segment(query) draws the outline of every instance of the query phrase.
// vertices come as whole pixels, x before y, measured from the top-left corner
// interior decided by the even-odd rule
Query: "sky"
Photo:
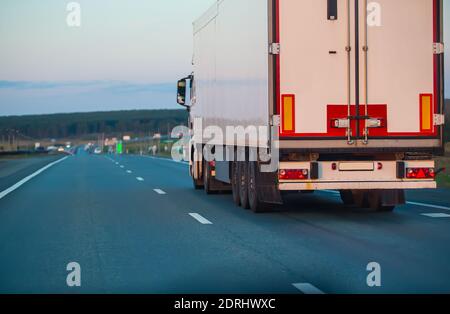
[[[72,0],[0,0],[0,115],[14,115],[46,113],[138,109],[178,108],[175,102],[175,82],[192,71],[192,22],[211,6],[217,0],[77,0],[81,8],[81,27],[69,27],[66,21],[68,13],[66,6]],[[445,20],[450,22],[450,0],[445,0]],[[450,74],[446,78],[447,97],[450,97]],[[450,43],[450,25],[446,25],[446,42]],[[446,64],[446,73],[450,73],[450,60],[448,56]],[[450,44],[446,48],[446,55],[450,56]]]
[[[68,27],[66,20],[69,13],[65,8],[71,0],[0,0],[0,115],[4,115],[133,109],[177,108],[175,84],[178,79],[192,73],[192,22],[211,6],[216,0],[78,0],[81,10],[81,27]]]

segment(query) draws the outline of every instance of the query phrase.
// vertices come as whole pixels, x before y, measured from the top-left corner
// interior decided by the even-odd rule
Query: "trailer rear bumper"
[[[391,190],[402,189],[406,190],[411,189],[436,189],[438,184],[434,181],[410,181],[406,182],[311,182],[279,183],[279,191],[304,191],[327,190]]]
[[[400,162],[394,161],[352,161],[300,162],[280,162],[280,171],[289,172],[289,170],[301,169],[305,169],[310,172],[308,178],[304,179],[291,180],[287,179],[283,180],[280,175],[279,188],[282,191],[293,191],[297,190],[301,191],[312,190],[384,190],[407,189],[436,189],[437,185],[436,181],[433,177],[427,178],[408,178],[405,173],[410,169],[435,169],[435,162],[432,160],[413,160]]]

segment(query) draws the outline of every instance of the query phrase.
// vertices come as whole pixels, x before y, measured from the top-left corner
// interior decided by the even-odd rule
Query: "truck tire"
[[[241,205],[239,187],[239,163],[235,161],[233,161],[231,167],[232,167],[231,172],[231,176],[232,194],[234,203],[238,206],[240,206]]]
[[[340,193],[341,198],[343,203],[348,206],[356,204],[355,203],[352,191],[348,190],[341,190]]]
[[[211,175],[211,167],[209,163],[210,162],[204,161],[203,164],[203,183],[205,192],[209,195],[213,194],[212,185],[212,180],[214,180],[214,179]]]
[[[248,196],[248,163],[246,162],[238,162],[239,184],[239,191],[241,207],[245,209],[250,209],[249,201]]]
[[[368,208],[370,207],[368,199],[368,191],[360,190],[355,190],[353,191],[352,192],[353,199],[354,201],[354,205],[359,208]]]
[[[201,179],[195,179],[194,172],[194,165],[190,166],[190,171],[193,182],[193,186],[195,190],[202,190],[203,188],[203,180]]]
[[[248,196],[249,206],[251,210],[255,213],[261,213],[265,211],[264,204],[260,202],[258,194],[258,171],[259,171],[257,162],[249,162],[248,165]]]
[[[369,208],[377,212],[392,212],[394,211],[396,206],[393,205],[389,206],[383,206],[382,204],[382,200],[381,196],[379,192],[375,191],[376,192],[369,192],[368,194],[368,198]]]
[[[203,188],[203,182],[200,182],[200,181],[193,178],[193,185],[195,190],[202,190]]]

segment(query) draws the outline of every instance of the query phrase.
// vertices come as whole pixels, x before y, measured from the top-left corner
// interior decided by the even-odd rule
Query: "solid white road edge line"
[[[207,225],[212,225],[212,222],[208,220],[199,214],[197,213],[189,213],[189,215],[202,224]]]
[[[166,193],[166,192],[160,189],[154,189],[154,192],[158,193],[156,194],[165,195]]]
[[[68,158],[68,156],[51,163],[32,174],[21,180],[9,188],[4,191],[0,193],[0,199],[4,198],[6,196],[20,187],[32,179],[48,169],[61,162],[62,162]]]
[[[419,206],[423,207],[427,207],[437,209],[446,210],[450,211],[450,207],[441,206],[437,205],[423,203],[417,202],[405,202],[409,205]],[[339,195],[340,193],[336,191],[323,190],[323,192],[329,193],[335,195]]]
[[[407,202],[407,204],[418,206],[429,207],[429,208],[440,209],[446,210],[450,211],[450,208],[448,207],[436,205],[420,203],[416,202]]]
[[[323,292],[311,284],[309,283],[294,283],[293,286],[303,293],[305,294],[318,295],[324,294],[324,292]]]
[[[450,215],[449,214],[441,213],[424,213],[420,215],[425,216],[431,218],[450,218]]]

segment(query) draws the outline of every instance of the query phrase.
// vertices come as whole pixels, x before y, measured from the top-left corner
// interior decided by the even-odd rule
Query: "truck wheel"
[[[232,189],[233,200],[236,205],[239,206],[241,205],[239,189],[239,169],[238,162],[234,161],[231,166],[232,166],[232,173],[231,177]]]
[[[200,183],[200,181],[193,178],[193,185],[195,190],[201,190],[203,189],[203,185],[204,184]]]
[[[203,164],[203,179],[204,189],[207,195],[213,194],[213,192],[211,188],[212,186],[212,181],[213,179],[211,175],[211,167],[209,163],[210,162],[204,161]]]
[[[248,196],[249,206],[251,210],[255,213],[261,213],[265,211],[264,208],[264,204],[260,202],[258,195],[258,164],[255,162],[252,162],[248,163]]]
[[[358,207],[359,208],[369,208],[368,195],[369,193],[365,191],[361,190],[355,190],[357,191],[352,191],[353,201],[354,199],[354,205]]]
[[[369,208],[375,211],[380,212],[393,212],[395,208],[395,206],[383,206],[382,203],[381,198],[382,200],[380,193],[376,191],[373,191],[368,193],[368,198]]]
[[[344,204],[348,206],[352,205],[356,204],[355,203],[352,192],[349,190],[341,190],[340,193],[341,198]]]
[[[199,190],[203,189],[203,180],[199,179],[195,179],[194,174],[194,166],[191,166],[190,169],[191,175],[193,182],[193,186],[195,190]]]
[[[239,176],[239,190],[240,200],[241,206],[245,209],[250,209],[249,201],[248,196],[248,163],[246,162],[239,162],[238,168]]]

